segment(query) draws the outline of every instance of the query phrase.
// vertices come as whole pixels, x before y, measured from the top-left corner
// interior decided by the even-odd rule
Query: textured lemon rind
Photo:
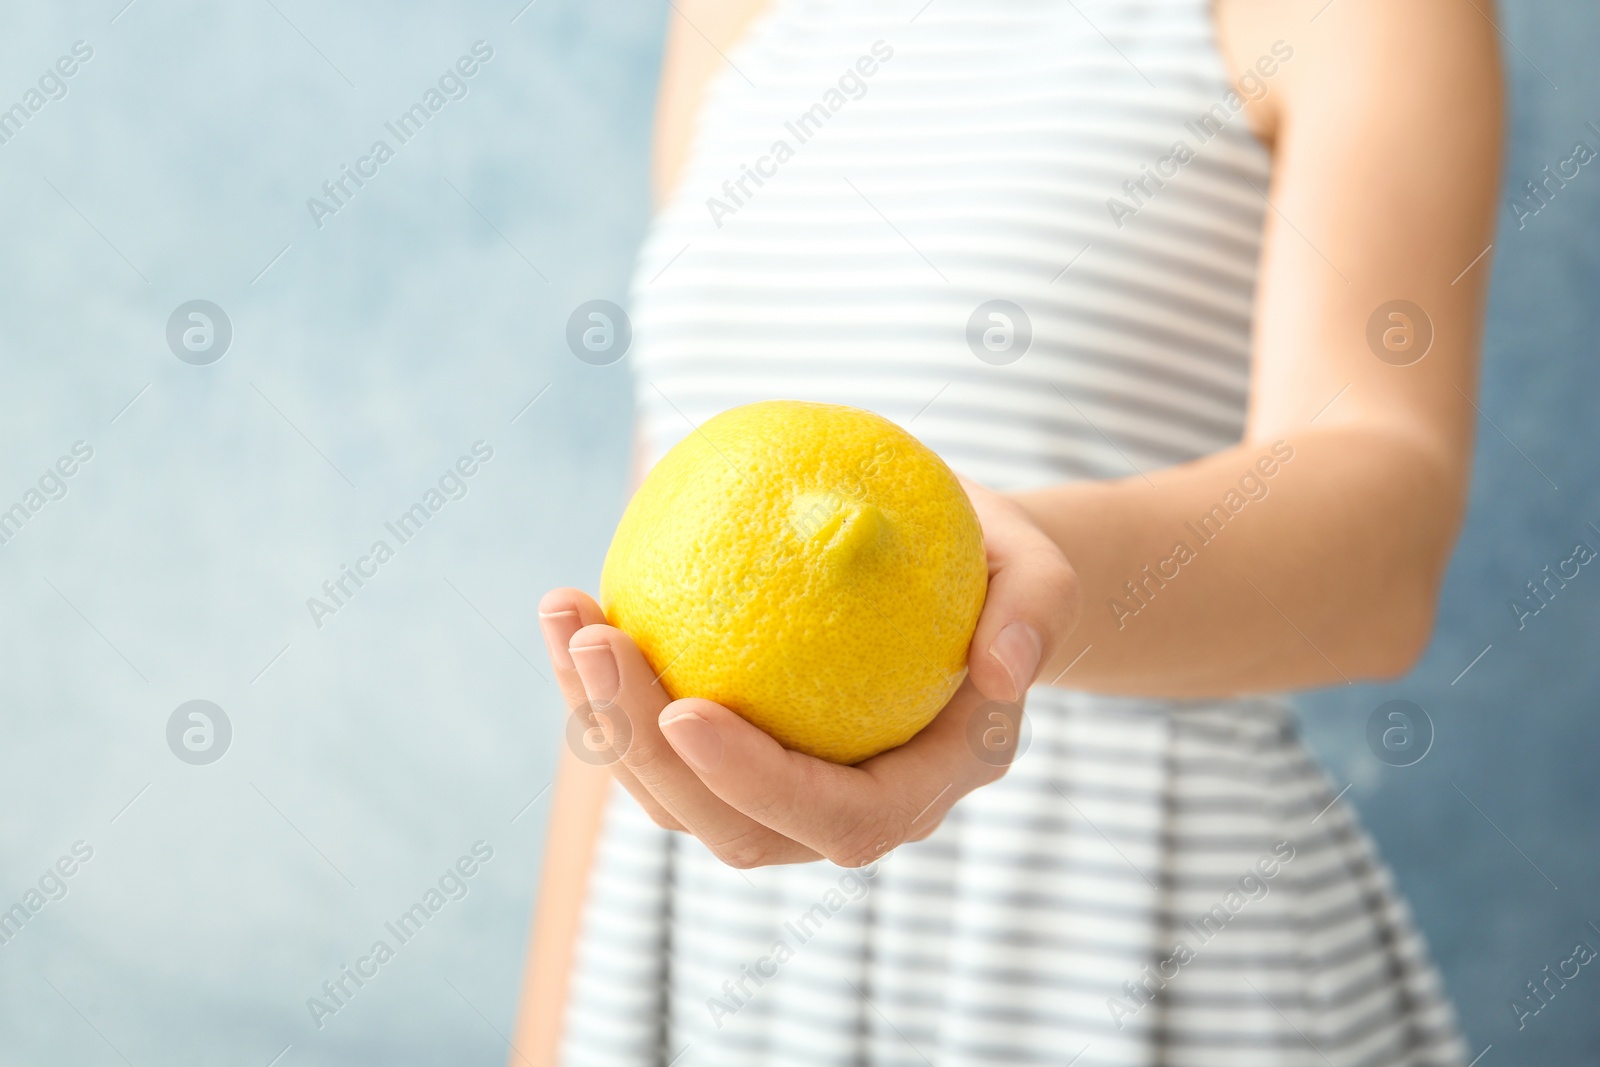
[[[889,420],[859,409],[794,401],[770,401],[725,411],[685,437],[650,472],[624,513],[603,566],[600,599],[608,621],[634,638],[670,695],[705,697],[730,707],[790,748],[839,763],[854,763],[903,743],[924,727],[948,701],[964,678],[967,649],[986,593],[987,569],[979,521],[957,479],[938,456]]]

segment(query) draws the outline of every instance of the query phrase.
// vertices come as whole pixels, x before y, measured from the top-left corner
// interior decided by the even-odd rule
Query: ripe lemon
[[[672,697],[696,696],[716,701],[745,717],[789,748],[839,763],[854,763],[908,741],[946,704],[964,678],[968,646],[986,594],[987,564],[980,524],[963,488],[942,460],[908,433],[881,416],[849,407],[792,401],[769,401],[736,408],[712,418],[669,451],[644,480],[623,515],[602,568],[601,603],[609,622],[632,636]]]

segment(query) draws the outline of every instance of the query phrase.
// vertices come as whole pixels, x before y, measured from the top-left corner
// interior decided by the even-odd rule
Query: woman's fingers
[[[598,604],[582,590],[559,588],[546,593],[539,605],[539,620],[549,656],[568,709],[568,721],[564,726],[564,734],[578,758],[592,764],[608,764],[613,775],[633,795],[656,824],[669,830],[683,830],[681,823],[635,781],[630,771],[619,763],[604,734],[602,721],[617,714],[614,710],[594,708],[589,702],[579,673],[569,651],[571,639],[583,626],[604,624],[604,616]]]
[[[984,530],[990,573],[986,601],[968,651],[969,678],[983,694],[993,700],[1017,702],[1076,625],[1082,596],[1077,576],[1055,543],[1031,521],[1021,508],[992,491],[963,480]]]
[[[587,695],[598,715],[615,713],[608,723],[623,764],[633,780],[629,790],[659,806],[702,841],[725,862],[738,868],[817,859],[817,853],[727,805],[708,788],[663,736],[658,720],[671,700],[637,646],[621,631],[606,625],[589,625],[578,631],[568,646]]]
[[[929,726],[906,744],[854,767],[839,766],[785,748],[732,711],[709,701],[690,699],[674,702],[661,714],[661,731],[713,794],[750,818],[844,867],[867,865],[904,842],[927,836],[958,798],[1004,774],[1010,754],[982,750],[972,720],[992,705],[968,682]],[[1021,710],[1006,704],[1018,720]]]
[[[587,699],[568,648],[572,638],[582,626],[605,623],[604,614],[597,603],[586,593],[572,588],[556,588],[545,594],[538,606],[539,623],[558,682],[569,709],[579,708]]]
[[[865,866],[904,842],[926,838],[960,797],[1003,774],[1014,750],[1021,711],[1016,704],[986,699],[976,670],[934,721],[907,744],[850,768],[792,752],[727,708],[699,698],[672,702],[637,646],[623,632],[605,624],[597,603],[577,590],[559,589],[540,601],[540,621],[562,690],[573,712],[585,713],[606,736],[596,741],[618,757],[612,772],[660,826],[692,832],[726,863],[742,868],[827,858],[843,866]],[[1064,560],[1029,559],[1028,531],[1013,529],[1004,513],[984,521],[994,571],[975,650],[988,623],[993,630],[1018,621],[1037,628],[1039,642],[1026,680],[1065,632],[1059,619],[1061,605],[1025,586],[1056,580],[1055,599],[1076,597],[1076,583]],[[999,666],[991,665],[987,681],[993,686]],[[1012,651],[1003,643],[1001,661]]]

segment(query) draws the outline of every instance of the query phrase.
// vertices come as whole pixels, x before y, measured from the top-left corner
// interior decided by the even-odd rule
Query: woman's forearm
[[[1347,426],[1310,428],[1285,438],[1250,442],[1175,468],[1112,482],[1070,484],[1011,495],[1064,551],[1083,583],[1083,617],[1067,646],[1041,671],[1040,680],[1078,689],[1128,694],[1197,697],[1298,688],[1393,676],[1409,667],[1427,641],[1437,591],[1463,508],[1460,470],[1403,438]]]

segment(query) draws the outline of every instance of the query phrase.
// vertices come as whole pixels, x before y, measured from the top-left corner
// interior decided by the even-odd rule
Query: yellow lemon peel
[[[900,427],[875,414],[847,407],[794,401],[769,401],[732,409],[707,421],[662,457],[630,501],[605,559],[600,600],[608,621],[633,637],[670,695],[707,697],[734,710],[790,748],[839,763],[854,763],[910,740],[946,704],[965,676],[966,651],[986,594],[987,568],[980,525],[963,488],[940,458]]]

